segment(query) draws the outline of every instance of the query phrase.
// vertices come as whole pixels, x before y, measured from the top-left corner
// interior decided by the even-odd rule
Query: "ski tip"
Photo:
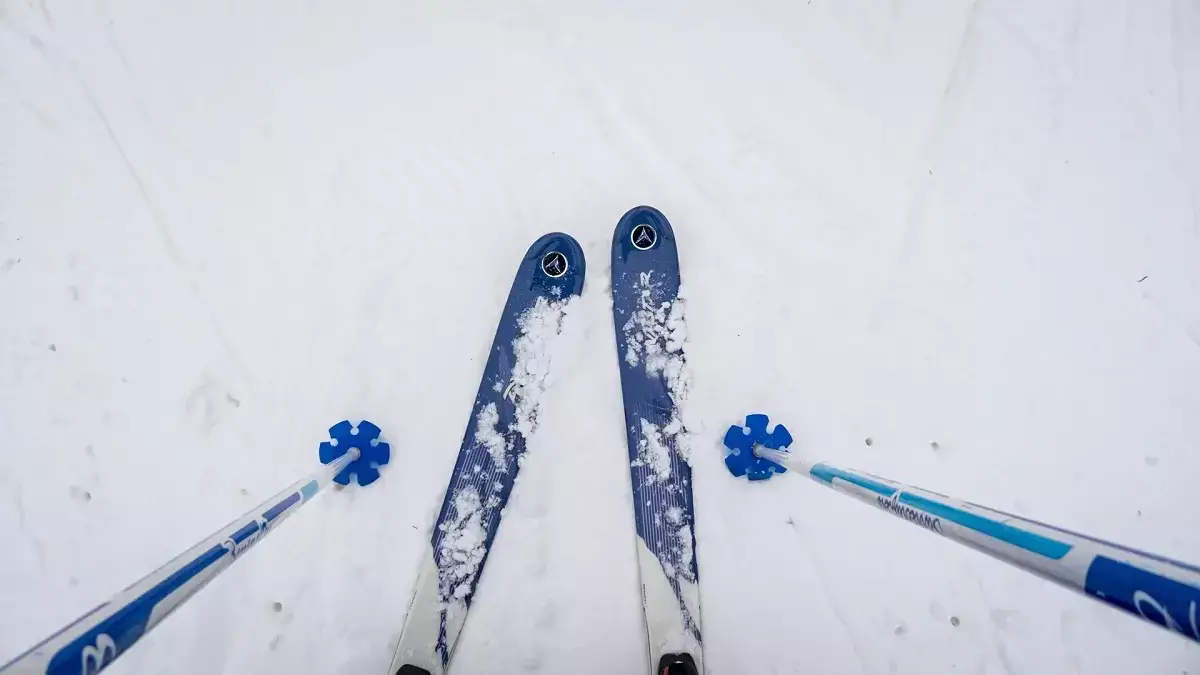
[[[542,288],[556,295],[577,295],[581,293],[586,270],[586,259],[582,248],[572,236],[559,232],[552,232],[539,237],[528,249],[521,267],[529,266],[534,287]]]
[[[786,450],[793,440],[791,434],[783,424],[778,424],[769,432],[769,416],[759,413],[746,414],[745,425],[731,425],[722,441],[728,452],[725,458],[726,467],[734,477],[746,476],[750,481],[769,480],[774,474],[786,472],[786,468],[765,458],[757,456],[753,450],[756,445],[776,450]]]
[[[378,469],[390,461],[390,445],[383,440],[381,430],[371,422],[364,420],[355,425],[348,420],[344,420],[329,428],[330,439],[321,443],[318,452],[320,461],[324,464],[328,464],[343,456],[352,448],[358,448],[360,452],[359,458],[353,461],[334,478],[335,482],[341,485],[348,485],[353,478],[361,486],[366,486],[376,481],[380,475]]]
[[[613,253],[621,252],[626,255],[633,251],[648,251],[660,249],[673,244],[674,240],[673,230],[666,216],[654,207],[641,205],[628,210],[620,219],[614,232],[613,241]]]

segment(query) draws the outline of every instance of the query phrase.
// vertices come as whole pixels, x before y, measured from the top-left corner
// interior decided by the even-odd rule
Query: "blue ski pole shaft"
[[[965,501],[952,498],[862,472],[837,468],[823,463],[813,463],[789,453],[758,446],[754,454],[809,476],[815,481],[955,541],[985,553],[1191,639],[1200,642],[1200,568],[1174,560]]]
[[[362,453],[358,448],[350,448],[346,453],[307,477],[296,482],[99,606],[0,668],[0,675],[95,673],[104,668],[269,532],[324,488]]]

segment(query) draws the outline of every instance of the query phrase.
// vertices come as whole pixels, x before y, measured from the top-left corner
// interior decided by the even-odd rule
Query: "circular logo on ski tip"
[[[565,255],[558,251],[551,251],[543,256],[541,263],[541,270],[548,276],[552,278],[557,278],[561,277],[567,272],[568,266]]]
[[[647,224],[641,224],[634,227],[631,233],[631,239],[633,246],[639,250],[647,250],[653,247],[657,240],[657,234],[653,227]]]

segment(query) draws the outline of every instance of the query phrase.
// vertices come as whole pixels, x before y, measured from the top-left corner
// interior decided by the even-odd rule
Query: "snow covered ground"
[[[754,410],[785,422],[812,455],[1190,561],[1200,561],[1200,520],[1192,495],[1200,464],[1200,5],[1186,0],[807,0],[803,2],[259,2],[3,0],[0,4],[0,483],[0,661],[6,660],[313,468],[326,427],[346,417],[374,420],[393,444],[393,461],[376,487],[325,493],[119,660],[110,673],[382,673],[390,661],[430,525],[458,449],[501,305],[523,250],[544,231],[571,232],[590,256],[586,290],[565,321],[540,422],[457,651],[454,673],[646,673],[616,354],[608,298],[609,239],[619,215],[640,202],[661,208],[678,232],[689,319],[697,541],[708,673],[1197,673],[1200,653],[1192,644],[790,475],[752,486],[725,474],[717,444],[727,425]]]

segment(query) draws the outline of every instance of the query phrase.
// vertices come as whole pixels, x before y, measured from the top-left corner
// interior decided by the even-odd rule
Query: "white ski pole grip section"
[[[792,454],[759,446],[754,454],[808,476],[813,480],[946,537],[1113,606],[1200,643],[1200,568],[1178,561],[950,497],[861,472],[837,468],[824,463],[810,463]]]

